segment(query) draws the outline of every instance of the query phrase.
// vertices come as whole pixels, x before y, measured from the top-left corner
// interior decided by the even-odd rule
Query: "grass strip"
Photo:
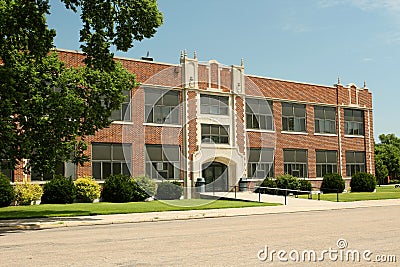
[[[219,209],[226,208],[234,208],[281,205],[277,203],[265,203],[238,201],[220,200],[214,201],[199,199],[193,199],[189,200],[179,200],[161,201],[141,202],[119,203],[109,203],[105,202],[95,203],[54,204],[49,204],[26,206],[12,206],[0,208],[0,219],[14,219],[37,218],[62,217],[99,215],[118,214],[153,212],[173,211],[194,210]]]
[[[392,199],[396,199],[400,198],[400,189],[390,185],[386,186],[376,187],[376,192],[353,192],[343,193],[339,194],[339,201],[342,202],[363,201],[364,200],[377,200]],[[320,197],[321,200],[337,202],[337,197],[336,192],[332,194],[321,194]],[[316,200],[318,199],[318,195],[314,194],[312,199]],[[307,198],[307,195],[298,196],[302,198]]]

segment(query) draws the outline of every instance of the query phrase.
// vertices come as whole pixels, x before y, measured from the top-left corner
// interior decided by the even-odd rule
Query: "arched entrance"
[[[219,162],[211,162],[203,164],[203,166],[202,175],[205,180],[206,184],[206,191],[209,192],[225,192],[229,191],[228,176],[228,169],[227,165],[224,164]]]

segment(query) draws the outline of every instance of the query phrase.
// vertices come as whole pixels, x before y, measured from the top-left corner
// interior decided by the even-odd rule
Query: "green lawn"
[[[375,193],[369,192],[355,192],[343,193],[339,194],[339,202],[346,202],[366,200],[374,200],[391,199],[395,199],[400,198],[400,188],[394,188],[394,184],[389,186],[385,186],[377,187]],[[332,201],[337,201],[337,197],[336,194],[321,194],[320,197],[321,200]],[[317,199],[318,197],[317,195],[313,195],[313,199]],[[303,195],[302,198],[306,198],[308,197]]]
[[[261,206],[274,206],[280,204],[274,203],[263,203],[238,201],[218,200],[214,201],[199,199],[192,199],[190,200],[179,200],[161,201],[143,202],[121,203],[108,203],[104,202],[98,203],[78,203],[61,205],[63,204],[20,206],[13,206],[2,208],[0,208],[0,219],[11,219],[34,218],[56,217],[79,216],[96,215],[119,214],[151,212],[166,211],[195,210],[234,208]]]

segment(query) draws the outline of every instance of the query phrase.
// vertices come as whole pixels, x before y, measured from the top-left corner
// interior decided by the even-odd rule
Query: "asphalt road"
[[[400,266],[400,206],[391,206],[340,210],[288,213],[209,219],[196,219],[192,220],[127,224],[100,226],[61,228],[44,230],[5,232],[0,233],[0,266],[181,266],[333,266]],[[395,263],[382,263],[374,262],[377,256],[388,261],[398,261]],[[316,251],[316,262],[314,262],[311,251]],[[259,260],[266,257],[266,245],[269,257],[265,261]],[[274,261],[271,261],[271,250],[277,250],[272,256]],[[278,250],[282,250],[281,259],[278,258]],[[361,260],[357,263],[357,252]],[[287,259],[287,263],[280,261]],[[337,242],[340,240],[339,248]]]

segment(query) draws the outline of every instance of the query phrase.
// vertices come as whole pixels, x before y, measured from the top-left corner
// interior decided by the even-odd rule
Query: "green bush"
[[[149,195],[141,189],[134,179],[126,175],[122,175],[118,174],[119,175],[112,175],[107,178],[103,186],[103,189],[101,195],[102,201],[111,202],[115,202],[119,203],[141,201],[145,200]]]
[[[141,176],[139,177],[135,177],[134,179],[141,189],[149,196],[154,196],[156,191],[156,184],[153,179],[150,178],[146,176]]]
[[[376,180],[375,176],[369,173],[360,172],[353,175],[350,183],[351,191],[354,192],[372,192],[375,190],[376,186]]]
[[[76,189],[72,180],[72,178],[67,178],[60,175],[55,175],[51,180],[44,185],[43,190],[43,194],[41,203],[48,204],[69,204],[74,202],[76,195]]]
[[[277,184],[276,184],[275,180],[272,179],[267,177],[263,181],[260,185],[260,187],[266,187],[273,188],[277,188]],[[258,188],[254,191],[257,193],[267,194],[271,194],[275,195],[277,194],[277,190],[275,189]]]
[[[342,193],[345,188],[345,182],[341,175],[337,173],[326,173],[323,178],[323,179],[320,190],[324,193],[338,193],[336,192]]]
[[[389,183],[390,184],[399,184],[400,182],[400,180],[395,179],[391,179]]]
[[[36,201],[40,200],[43,194],[43,190],[41,186],[38,184],[31,184],[24,182],[26,183],[21,184],[17,184],[15,187],[15,199],[18,205],[31,205],[32,201]]]
[[[178,199],[182,196],[183,190],[182,186],[180,185],[175,184],[171,182],[163,181],[165,182],[160,183],[157,188],[156,198],[160,200],[169,200]]]
[[[298,179],[298,178],[288,174],[287,174],[277,177],[276,182],[278,188],[285,189],[299,190],[300,188],[300,183]],[[285,194],[285,191],[278,191],[278,194],[283,195]]]
[[[272,179],[267,177],[261,184],[260,187],[268,187],[273,188],[288,189],[306,191],[311,191],[312,187],[311,183],[307,180],[303,179],[299,180],[298,178],[288,174],[287,174],[280,176],[275,180]],[[259,192],[267,194],[284,195],[286,191],[281,191],[277,189],[266,189],[260,188],[262,189],[256,189],[255,192],[257,193]]]
[[[76,180],[74,184],[75,184],[76,190],[76,202],[90,203],[99,198],[100,196],[100,187],[98,183],[91,177],[81,177]]]
[[[2,173],[0,173],[0,207],[5,207],[10,205],[13,200],[14,202],[15,196],[14,189],[10,183],[10,179],[5,175]]]
[[[312,185],[310,181],[304,179],[300,179],[299,182],[300,185],[299,190],[304,191],[311,191],[312,189]]]

